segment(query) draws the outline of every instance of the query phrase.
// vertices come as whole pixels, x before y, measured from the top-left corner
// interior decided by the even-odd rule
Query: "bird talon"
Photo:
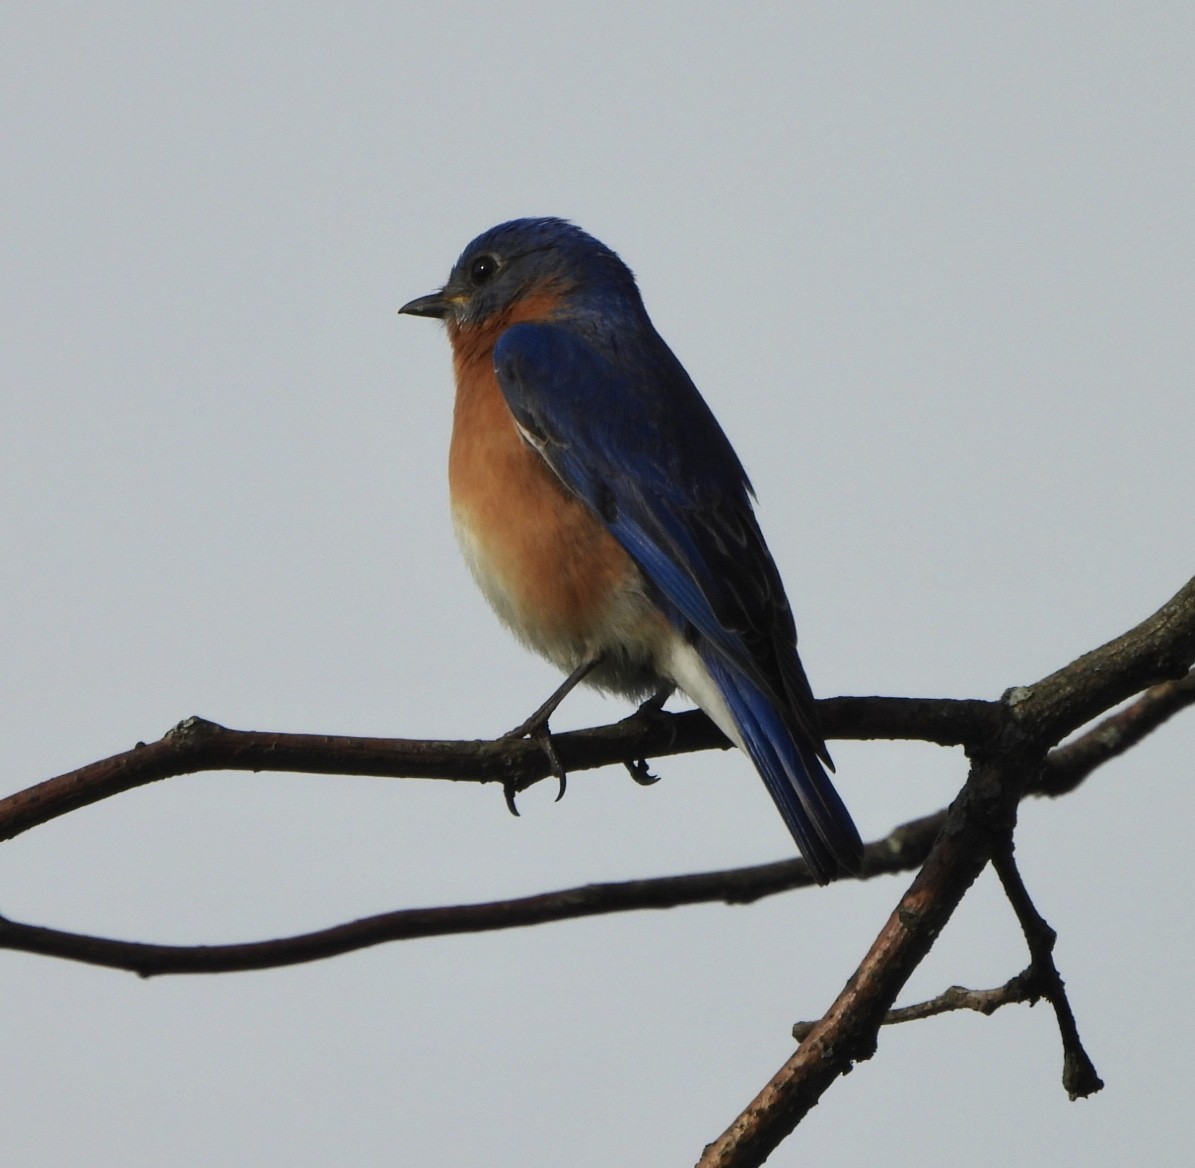
[[[558,781],[559,787],[555,802],[559,802],[564,796],[567,786],[567,775],[555,746],[553,737],[546,723],[532,732],[531,736],[542,748],[548,761],[550,772]]]
[[[559,802],[564,796],[567,786],[567,773],[556,749],[553,736],[545,718],[533,717],[528,722],[501,736],[499,741],[512,741],[528,738],[540,746],[546,757],[550,774],[558,780],[559,788],[555,801]],[[519,815],[514,802],[517,791],[513,781],[504,783],[504,791],[508,807],[515,816]]]
[[[520,813],[517,808],[516,802],[517,788],[516,783],[512,780],[503,781],[503,792],[507,808],[511,815],[516,817],[520,817]]]
[[[626,768],[634,782],[642,786],[650,786],[660,781],[660,776],[652,774],[645,759],[623,762]]]

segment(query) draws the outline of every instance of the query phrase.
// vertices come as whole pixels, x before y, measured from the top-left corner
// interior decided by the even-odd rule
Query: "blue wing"
[[[588,504],[652,582],[665,615],[690,638],[728,704],[749,753],[808,863],[819,880],[859,866],[862,848],[857,831],[818,759],[830,762],[817,725],[812,695],[796,650],[795,625],[782,583],[753,514],[749,481],[732,447],[682,366],[647,322],[620,332],[618,346],[563,323],[519,323],[504,331],[494,350],[494,363],[501,389],[517,421],[564,484]]]

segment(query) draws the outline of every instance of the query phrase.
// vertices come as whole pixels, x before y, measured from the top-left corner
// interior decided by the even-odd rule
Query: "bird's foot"
[[[567,785],[567,775],[562,764],[549,728],[549,719],[566,696],[601,662],[601,656],[584,662],[572,671],[564,681],[530,717],[500,737],[503,741],[530,738],[541,746],[547,759],[551,774],[558,779],[559,787],[556,802],[563,798]],[[515,803],[516,789],[513,783],[504,783],[504,792],[508,809],[515,815],[519,815]]]
[[[677,688],[671,684],[664,684],[638,706],[635,712],[621,720],[627,722],[640,718],[660,724],[672,725],[670,717],[664,713],[663,707]]]
[[[666,683],[641,704],[635,712],[622,721],[627,722],[641,718],[653,723],[667,725],[669,732],[669,746],[675,741],[675,726],[670,717],[663,712],[663,706],[675,691],[675,686]],[[626,761],[624,765],[632,778],[637,784],[646,786],[659,782],[659,776],[651,773],[646,759]]]
[[[660,780],[660,776],[651,773],[645,759],[627,761],[623,764],[632,778],[638,785],[647,786],[653,785]]]
[[[550,772],[558,781],[559,787],[555,802],[559,801],[565,793],[567,785],[567,775],[555,746],[554,740],[549,728],[547,716],[541,718],[534,716],[500,737],[499,741],[511,741],[528,738],[540,745],[546,757]],[[517,788],[513,779],[503,783],[504,794],[508,810],[515,816],[519,815],[515,800]]]

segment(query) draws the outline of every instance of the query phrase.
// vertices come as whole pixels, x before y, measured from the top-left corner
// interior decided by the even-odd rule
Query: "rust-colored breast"
[[[449,466],[450,491],[455,520],[475,576],[500,615],[527,641],[550,657],[563,661],[581,652],[608,614],[613,597],[628,585],[636,570],[625,552],[582,502],[565,489],[547,464],[521,437],[497,382],[492,363],[492,349],[499,333],[513,321],[508,317],[483,329],[465,330],[450,326],[457,386]]]

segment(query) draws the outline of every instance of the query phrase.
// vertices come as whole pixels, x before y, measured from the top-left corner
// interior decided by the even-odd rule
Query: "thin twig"
[[[1042,996],[1051,1002],[1056,1015],[1064,1051],[1063,1084],[1071,1100],[1088,1096],[1102,1089],[1104,1085],[1082,1044],[1064,984],[1052,957],[1057,935],[1034,906],[1015,863],[1013,845],[1011,839],[1002,847],[995,850],[992,862],[1021,925],[1031,956],[1031,966]]]
[[[934,998],[907,1006],[890,1009],[884,1016],[882,1025],[886,1026],[915,1021],[953,1011],[968,1010],[990,1015],[1003,1006],[1021,1003],[1035,1004],[1043,995],[1037,983],[1036,971],[1030,967],[1000,986],[988,989],[976,990],[956,985],[950,987]],[[799,1022],[793,1025],[792,1034],[798,1042],[803,1041],[818,1023]]]

